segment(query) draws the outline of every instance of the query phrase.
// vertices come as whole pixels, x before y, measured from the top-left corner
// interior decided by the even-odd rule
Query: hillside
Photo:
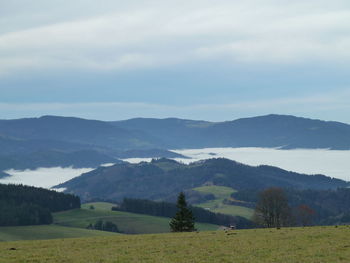
[[[47,239],[88,237],[107,236],[114,236],[119,234],[117,233],[87,229],[88,225],[93,224],[100,220],[112,222],[118,226],[119,231],[125,234],[143,234],[166,233],[170,232],[169,224],[170,218],[133,213],[112,211],[110,210],[115,204],[103,202],[96,202],[83,204],[81,209],[75,209],[62,212],[53,213],[53,224],[49,225],[12,226],[4,227],[0,227],[0,241],[31,240],[40,240]],[[196,227],[201,231],[216,230],[220,227],[218,225],[202,223],[196,223]]]
[[[110,236],[117,235],[116,233],[101,231],[91,230],[79,228],[67,227],[55,225],[39,225],[37,226],[18,226],[4,227],[0,227],[0,241],[6,241],[29,240],[36,240],[59,239],[89,237],[106,236]]]
[[[24,154],[0,155],[0,170],[15,169],[20,170],[31,169],[35,169],[41,167],[67,167],[82,168],[89,167],[91,168],[100,166],[101,164],[110,163],[120,163],[121,161],[115,158],[113,158],[105,154],[92,150],[83,150],[71,152],[66,152],[54,150],[47,151],[38,151],[30,153]]]
[[[9,226],[32,225],[40,225],[52,223],[52,212],[64,211],[76,208],[80,208],[80,200],[77,196],[61,193],[54,191],[41,188],[19,185],[6,185],[0,184],[0,226]]]
[[[40,167],[66,166],[85,167],[96,167],[103,163],[114,163],[119,159],[132,158],[187,158],[168,149],[180,149],[214,147],[280,147],[284,149],[306,148],[313,149],[323,148],[343,150],[350,149],[350,125],[337,122],[331,122],[281,115],[268,115],[223,122],[214,122],[187,120],[173,118],[163,119],[153,119],[139,118],[122,121],[110,122],[69,117],[45,116],[38,118],[30,118],[10,120],[0,120],[0,171],[10,168],[23,169],[34,169]]]
[[[38,118],[30,118],[10,120],[0,120],[0,171],[8,168],[29,169],[58,166],[96,167],[102,163],[114,162],[113,160],[129,158],[187,158],[168,149],[200,148],[211,147],[280,147],[284,149],[305,148],[315,149],[324,148],[343,150],[350,149],[350,125],[337,122],[331,122],[281,115],[268,115],[225,122],[214,122],[187,120],[173,118],[163,119],[149,119],[141,118],[110,122],[69,117],[45,116]]]
[[[115,148],[148,147],[152,146],[150,136],[139,131],[132,131],[117,127],[106,122],[94,120],[87,120],[79,118],[67,117],[45,116],[38,118],[32,118],[13,120],[0,120],[0,134],[17,138],[28,140],[53,140],[79,144],[90,145],[90,147],[99,146],[108,148],[112,147]]]
[[[334,179],[321,175],[308,175],[289,172],[275,167],[265,166],[253,167],[222,158],[223,159],[212,159],[193,163],[186,165],[172,160],[164,159],[154,160],[150,163],[131,164],[127,163],[117,164],[110,167],[102,167],[82,175],[62,184],[57,186],[66,188],[66,192],[77,194],[84,200],[100,199],[111,200],[120,200],[125,197],[156,200],[161,199],[167,199],[176,196],[180,191],[187,190],[207,184],[211,184],[230,187],[237,190],[254,188],[261,189],[272,186],[287,187],[301,189],[325,189],[343,187],[348,186],[348,183],[339,179]]]
[[[122,263],[133,262],[147,262],[152,263],[163,262],[220,263],[225,262],[248,263],[263,263],[280,262],[293,263],[297,262],[310,263],[347,263],[350,257],[349,240],[350,228],[346,226],[339,227],[321,227],[299,228],[239,230],[227,232],[223,231],[192,233],[159,234],[126,236],[118,235],[111,237],[102,237],[71,239],[62,239],[38,241],[0,242],[1,257],[0,263],[35,262],[59,263],[64,262],[78,263],[89,262],[102,262],[107,263],[118,262]]]
[[[212,122],[185,120],[172,118],[166,119],[144,119],[140,118],[123,121],[112,122],[118,127],[128,129],[136,129],[151,134],[166,143],[165,147],[170,148],[194,148],[217,147],[282,147],[286,149],[301,148],[324,148],[345,150],[350,148],[350,125],[337,122],[329,122],[283,115],[268,115],[256,117],[240,119],[232,121],[220,122]]]
[[[232,199],[231,195],[237,191],[229,187],[212,185],[207,186],[203,186],[192,189],[202,194],[212,194],[216,198],[209,200],[200,202],[195,204],[197,206],[203,208],[208,209],[212,212],[225,214],[232,215],[241,216],[251,220],[254,211],[251,206],[251,208],[246,207],[237,205],[232,205],[226,204],[226,200],[230,200]],[[236,203],[240,204],[239,202]]]
[[[350,125],[337,122],[330,122],[283,115],[268,115],[223,122],[214,122],[187,120],[173,118],[163,119],[150,119],[140,118],[121,121],[108,122],[69,117],[45,116],[38,118],[31,118],[11,120],[0,120],[0,149],[4,148],[12,152],[21,148],[26,151],[51,150],[57,148],[62,150],[62,144],[66,144],[65,148],[73,151],[85,149],[116,153],[114,151],[141,149],[163,149],[217,147],[283,147],[288,149],[293,148],[315,148],[350,149]]]
[[[140,234],[163,233],[170,232],[169,223],[171,218],[132,213],[116,211],[112,211],[108,208],[111,206],[107,203],[93,203],[84,205],[82,209],[77,209],[56,213],[54,213],[54,219],[53,223],[57,225],[69,227],[86,229],[89,224],[93,224],[100,219],[112,222],[117,225],[119,230],[123,233],[128,234]],[[196,227],[201,231],[208,230],[216,230],[219,226],[211,224],[201,223],[196,223]],[[93,205],[95,209],[89,209],[90,205]]]

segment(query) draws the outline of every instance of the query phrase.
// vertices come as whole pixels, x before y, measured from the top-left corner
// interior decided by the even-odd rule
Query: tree
[[[308,206],[304,204],[297,206],[297,217],[300,225],[301,224],[303,226],[308,226],[312,224],[313,218],[315,215],[315,211],[311,208]]]
[[[194,226],[195,222],[194,220],[195,220],[191,210],[187,207],[187,203],[183,192],[181,192],[178,197],[177,202],[177,209],[178,209],[175,215],[172,219],[169,224],[172,232],[189,232],[194,231],[196,230]]]
[[[278,228],[282,226],[286,226],[290,224],[291,219],[291,215],[290,210],[287,199],[284,192],[281,188],[269,188],[260,193],[259,199],[256,206],[254,216],[254,220],[258,225],[262,225],[269,228],[272,227],[276,227]]]
[[[93,229],[97,230],[113,232],[119,232],[117,225],[112,222],[108,221],[104,221],[101,219],[97,220],[94,225],[93,227],[90,223],[87,228],[89,229]]]

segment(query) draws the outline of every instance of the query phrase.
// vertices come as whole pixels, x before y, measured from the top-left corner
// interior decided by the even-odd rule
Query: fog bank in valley
[[[307,149],[283,150],[272,148],[206,148],[204,149],[191,149],[173,150],[173,151],[186,156],[191,157],[191,159],[175,159],[184,163],[189,163],[195,161],[211,158],[217,158],[221,157],[233,160],[246,164],[255,166],[262,165],[267,165],[276,166],[286,170],[308,174],[323,174],[328,176],[350,181],[350,151],[342,151],[322,149]],[[150,158],[134,158],[125,160],[131,162],[150,161]]]
[[[22,171],[12,169],[5,171],[12,176],[0,179],[0,183],[7,184],[21,184],[40,187],[46,188],[50,188],[54,186],[69,180],[82,174],[93,170],[92,168],[81,168],[77,169],[70,167],[65,168],[59,167],[52,168],[39,168],[35,170],[26,170]]]

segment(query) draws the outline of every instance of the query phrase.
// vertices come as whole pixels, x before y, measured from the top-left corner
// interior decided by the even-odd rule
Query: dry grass
[[[77,263],[148,262],[162,262],[166,263],[177,262],[184,263],[188,262],[213,263],[218,262],[253,263],[257,262],[262,263],[282,262],[287,263],[330,263],[349,262],[350,254],[350,228],[346,226],[336,227],[286,228],[281,230],[273,229],[241,230],[227,232],[219,231],[209,232],[164,234],[105,237],[35,241],[6,242],[0,243],[1,258],[0,263],[9,263],[13,262],[32,263],[38,262]],[[8,250],[13,247],[17,250]]]

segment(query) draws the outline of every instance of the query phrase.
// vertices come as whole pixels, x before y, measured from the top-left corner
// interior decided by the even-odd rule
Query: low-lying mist
[[[188,163],[205,159],[222,157],[237,161],[246,164],[255,166],[262,165],[270,165],[279,167],[283,169],[300,173],[311,174],[323,174],[332,177],[350,181],[350,151],[342,151],[322,149],[307,149],[285,150],[270,148],[207,148],[203,149],[191,149],[173,150],[173,151],[191,158],[191,159],[174,158],[176,160],[184,163]],[[12,176],[0,179],[0,183],[9,183],[30,185],[39,187],[50,188],[94,169],[92,168],[81,168],[77,169],[70,167],[66,168],[58,167],[52,168],[39,168],[35,170],[27,170],[21,171],[12,169],[4,171]],[[124,160],[133,163],[137,163],[143,161],[150,162],[152,158],[130,158]],[[114,164],[105,164],[104,166],[109,166]]]
[[[11,175],[11,176],[0,179],[0,183],[7,184],[21,184],[34,186],[46,188],[50,188],[54,186],[69,180],[82,174],[93,170],[93,168],[80,168],[78,169],[70,167],[65,168],[59,167],[55,167],[51,168],[39,168],[35,170],[23,170],[23,171],[11,169],[5,172]]]
[[[267,165],[276,166],[286,170],[308,174],[323,174],[332,177],[350,181],[350,151],[343,151],[323,149],[305,149],[283,150],[272,148],[206,148],[202,149],[191,149],[173,150],[174,152],[193,158],[191,159],[175,159],[184,163],[189,163],[195,161],[211,158],[217,158],[221,157],[233,160],[246,164],[255,166],[262,165]],[[150,161],[150,158],[133,158],[125,160],[134,163],[142,161]]]

